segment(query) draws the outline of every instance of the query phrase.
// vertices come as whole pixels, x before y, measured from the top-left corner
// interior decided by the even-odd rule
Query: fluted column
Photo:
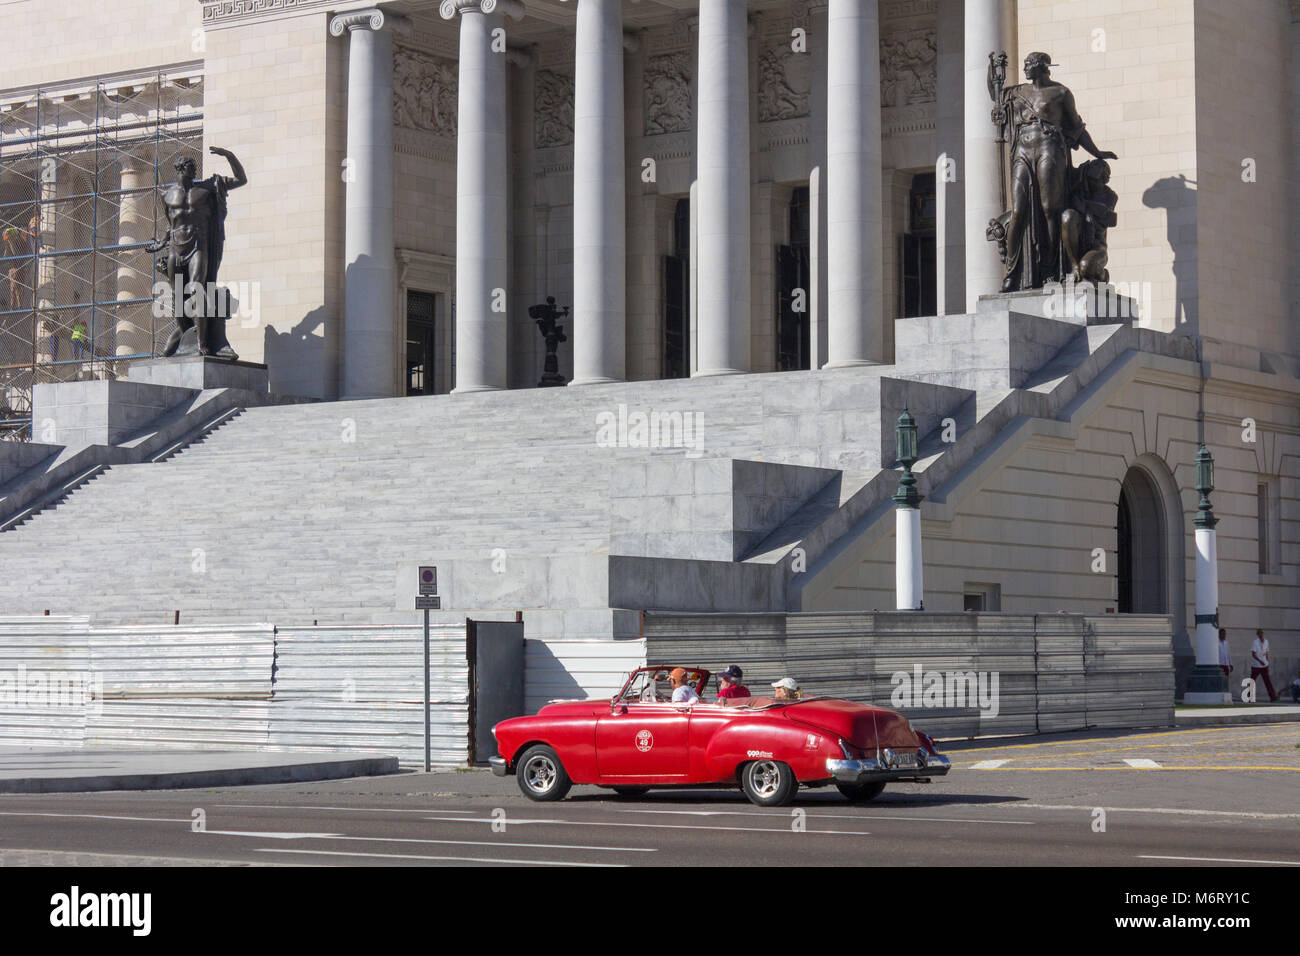
[[[810,32],[811,80],[810,110],[811,114],[810,144],[812,163],[809,179],[810,203],[810,284],[808,299],[808,319],[810,327],[810,368],[819,369],[828,362],[827,327],[828,268],[827,189],[826,151],[827,147],[827,48],[828,41],[827,0],[812,0],[808,8]]]
[[[409,21],[399,15],[373,8],[336,15],[330,20],[330,33],[337,37],[348,33],[347,153],[345,159],[345,299],[342,398],[388,397],[395,394],[397,382],[393,184],[392,30],[409,31]]]
[[[964,135],[965,249],[966,311],[974,313],[979,295],[998,293],[1004,274],[996,245],[985,238],[988,222],[1004,211],[1001,197],[999,147],[990,114],[994,105],[988,94],[987,76],[990,52],[1008,52],[1007,85],[1018,82],[1019,68],[1008,27],[1009,9],[1014,7],[1014,0],[966,0],[964,10]]]
[[[936,144],[939,160],[936,166],[936,314],[961,314],[966,308],[965,281],[965,246],[963,124],[964,105],[963,0],[938,0],[936,7],[937,31],[937,77]]]
[[[148,242],[154,238],[154,180],[153,167],[134,156],[125,156],[122,161],[120,186],[121,190],[118,245],[132,245]],[[137,304],[117,306],[115,318],[115,354],[121,356],[151,351],[152,302],[145,301]],[[117,300],[150,300],[154,273],[152,256],[141,248],[121,253],[116,278]]]
[[[507,162],[506,57],[503,43],[492,35],[502,24],[504,12],[519,20],[524,8],[517,0],[444,0],[439,9],[444,20],[460,15],[458,94],[456,242],[456,393],[501,389],[507,387],[507,233],[508,171]]]
[[[882,293],[881,151],[878,6],[876,0],[830,0],[828,14],[827,104],[827,204],[829,272],[827,369],[883,362],[885,320]]]
[[[748,29],[745,0],[700,0],[698,27],[697,175],[694,210],[698,210],[698,265],[696,271],[698,294],[698,367],[694,374],[700,376],[747,372],[750,365],[750,173]]]
[[[573,320],[574,385],[619,381],[625,379],[626,307],[626,269],[623,64],[622,0],[578,0],[575,45],[574,161],[574,263]]]

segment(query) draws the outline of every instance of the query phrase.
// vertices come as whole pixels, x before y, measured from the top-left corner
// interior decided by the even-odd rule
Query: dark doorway
[[[435,294],[408,290],[407,295],[406,347],[405,364],[406,392],[408,396],[434,394],[436,390],[435,359]]]
[[[936,237],[936,182],[934,172],[915,174],[909,195],[908,227],[902,238],[902,315],[906,317],[935,315],[937,307]]]
[[[1166,534],[1163,499],[1153,480],[1142,468],[1129,468],[1122,486],[1118,505],[1117,544],[1118,608],[1120,613],[1168,613]]]
[[[664,378],[690,377],[690,338],[689,334],[690,298],[689,278],[690,272],[690,200],[684,197],[676,203],[673,226],[673,253],[665,258],[665,293],[664,332],[661,371]]]
[[[776,300],[777,304],[776,369],[780,371],[810,369],[809,293],[810,289],[810,204],[808,187],[797,187],[793,191],[789,207],[789,245],[778,246],[776,252]]]

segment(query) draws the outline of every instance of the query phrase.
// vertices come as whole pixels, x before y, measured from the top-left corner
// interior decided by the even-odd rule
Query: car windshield
[[[634,672],[621,693],[614,701],[623,703],[639,701],[648,702],[669,702],[672,698],[672,686],[668,678],[673,668],[672,666],[656,668],[645,668]],[[702,697],[705,683],[708,677],[708,671],[687,669],[686,683],[694,689],[696,693]]]

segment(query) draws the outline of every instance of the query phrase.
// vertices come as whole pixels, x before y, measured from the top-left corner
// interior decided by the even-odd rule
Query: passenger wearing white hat
[[[774,682],[770,685],[775,689],[774,698],[778,700],[800,700],[801,694],[798,683],[794,678],[786,677]]]

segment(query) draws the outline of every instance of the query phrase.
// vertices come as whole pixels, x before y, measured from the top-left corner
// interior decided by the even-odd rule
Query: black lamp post
[[[896,435],[897,460],[903,469],[898,488],[893,498],[898,508],[917,509],[924,498],[916,491],[916,480],[911,470],[918,457],[917,424],[906,407],[897,420]]]
[[[1207,447],[1202,443],[1196,457],[1196,490],[1200,496],[1198,510],[1194,520],[1196,553],[1195,651],[1196,661],[1188,676],[1183,701],[1189,704],[1217,704],[1230,703],[1226,677],[1219,665],[1218,631],[1219,627],[1216,519],[1213,513],[1209,497],[1214,488],[1214,460]]]

